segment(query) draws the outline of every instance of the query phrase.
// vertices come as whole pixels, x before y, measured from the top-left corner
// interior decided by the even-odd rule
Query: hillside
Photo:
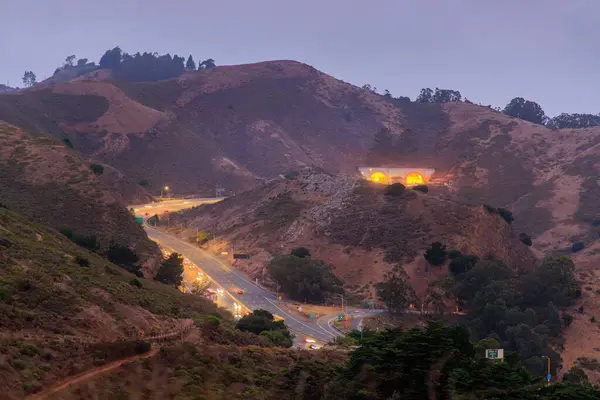
[[[357,166],[364,164],[437,168],[436,178],[451,185],[447,195],[460,201],[510,208],[515,214],[515,229],[534,236],[534,246],[540,251],[567,248],[575,241],[584,241],[590,252],[595,252],[596,229],[591,225],[598,219],[600,194],[595,183],[597,174],[594,160],[600,140],[600,128],[554,130],[507,116],[488,108],[468,103],[421,104],[383,96],[345,83],[304,64],[292,61],[273,61],[254,64],[218,67],[213,70],[188,72],[180,77],[156,82],[125,83],[112,80],[104,69],[49,88],[29,90],[0,96],[0,118],[16,125],[70,139],[78,151],[115,167],[134,182],[148,181],[154,194],[165,184],[176,193],[199,193],[212,196],[217,183],[231,193],[251,188],[282,173],[307,166],[319,166],[332,173],[354,173]]]
[[[302,246],[310,249],[313,258],[321,259],[335,267],[335,273],[344,280],[347,287],[366,295],[369,289],[397,264],[403,265],[418,295],[423,295],[428,282],[447,275],[447,268],[428,268],[422,254],[435,240],[446,244],[448,248],[483,257],[490,253],[515,268],[531,268],[536,259],[514,234],[510,226],[496,214],[491,214],[481,206],[471,206],[443,199],[433,195],[410,190],[397,197],[385,195],[385,186],[307,170],[292,178],[273,181],[261,187],[229,198],[219,203],[203,206],[183,213],[181,217],[171,216],[171,226],[176,226],[180,220],[190,228],[186,234],[193,234],[196,228],[210,235],[214,228],[218,240],[217,245],[223,250],[234,248],[236,252],[249,252],[253,257],[249,262],[237,261],[254,276],[262,276],[265,261],[276,253],[287,253],[293,248]]]
[[[181,318],[200,318],[205,314],[217,312],[215,305],[197,297],[184,295],[174,288],[141,278],[142,287],[132,286],[130,282],[134,276],[94,254],[86,251],[59,234],[11,211],[0,207],[0,324],[2,328],[0,336],[0,358],[1,374],[0,390],[3,399],[23,399],[26,392],[36,391],[63,377],[106,363],[133,350],[131,341],[141,329],[148,333],[165,331],[181,325]],[[41,233],[41,240],[37,240],[36,233]]]
[[[120,196],[108,187],[118,187],[123,193],[131,192],[131,196],[147,201],[151,197],[136,185],[121,178],[108,166],[100,176],[91,171],[90,165],[63,143],[53,138],[42,135],[34,135],[0,121],[0,203],[39,222],[53,227],[57,230],[68,229],[80,235],[96,235],[101,249],[106,249],[111,241],[130,247],[140,256],[147,272],[153,271],[160,255],[157,246],[147,238],[146,234],[126,208]]]

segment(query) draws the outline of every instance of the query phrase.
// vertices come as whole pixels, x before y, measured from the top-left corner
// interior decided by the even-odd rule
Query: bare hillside
[[[304,172],[290,179],[278,180],[261,187],[227,199],[221,202],[185,212],[181,218],[188,224],[187,234],[194,234],[195,229],[209,233],[215,232],[221,249],[252,253],[251,262],[240,261],[238,265],[257,277],[262,275],[265,261],[275,254],[288,252],[295,247],[303,246],[309,248],[313,256],[332,264],[336,272],[350,288],[366,290],[371,285],[380,281],[396,264],[403,265],[417,291],[426,289],[428,281],[438,279],[446,274],[446,268],[429,269],[421,254],[434,240],[446,244],[448,248],[483,257],[491,253],[516,268],[530,268],[536,259],[526,246],[521,243],[507,223],[496,214],[491,214],[481,206],[470,206],[439,198],[434,195],[408,190],[399,197],[385,195],[385,186],[358,181],[351,177],[337,177],[324,173]],[[172,225],[176,226],[179,220],[173,215]]]

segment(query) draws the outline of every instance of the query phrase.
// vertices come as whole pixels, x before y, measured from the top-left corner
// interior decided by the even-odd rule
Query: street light
[[[163,196],[163,189],[166,193],[167,192],[169,191],[169,187],[168,186],[164,186],[164,188],[161,188],[161,199]]]

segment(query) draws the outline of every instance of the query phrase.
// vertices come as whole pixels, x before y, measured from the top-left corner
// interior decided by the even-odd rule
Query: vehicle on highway
[[[235,290],[236,293],[240,295],[243,295],[244,293],[245,292],[241,289],[239,288]]]
[[[307,337],[303,340],[307,343],[315,343],[315,340]]]
[[[309,347],[309,348],[315,350],[313,349],[318,349],[321,347],[315,344],[311,344]]]

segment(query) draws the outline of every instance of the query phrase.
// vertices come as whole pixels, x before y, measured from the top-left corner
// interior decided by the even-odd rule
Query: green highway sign
[[[494,360],[503,359],[503,349],[486,349],[486,359],[492,359]]]
[[[136,221],[141,224],[143,224],[144,219],[142,218],[144,217],[136,217]]]
[[[341,321],[345,319],[345,314],[341,313],[339,314],[338,315],[338,320]]]

